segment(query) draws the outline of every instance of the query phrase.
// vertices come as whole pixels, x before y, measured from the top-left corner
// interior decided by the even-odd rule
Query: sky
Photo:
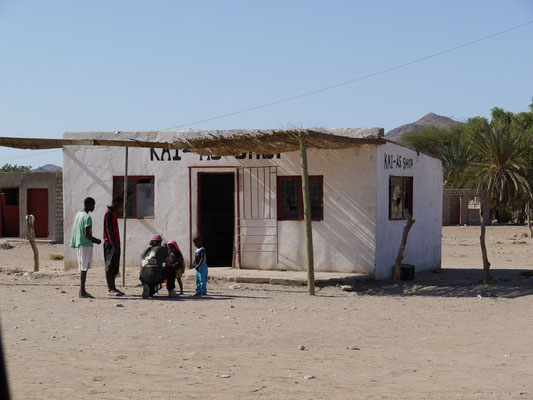
[[[64,132],[181,129],[250,129],[383,127],[386,132],[398,126],[415,121],[430,112],[462,121],[474,116],[489,117],[491,108],[500,107],[513,112],[527,111],[533,96],[533,23],[486,40],[381,74],[373,74],[456,47],[533,20],[533,0],[351,0],[188,1],[172,0],[77,0],[0,0],[0,137],[61,138]],[[62,165],[61,150],[20,150],[0,147],[0,166],[6,163],[36,167],[46,164]],[[310,95],[222,118],[212,118],[283,100],[352,80],[356,81]]]

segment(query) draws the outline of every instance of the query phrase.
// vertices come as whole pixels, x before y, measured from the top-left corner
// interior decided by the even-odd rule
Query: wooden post
[[[481,203],[479,210],[481,229],[480,236],[480,244],[482,253],[483,267],[483,284],[488,284],[490,277],[489,272],[491,264],[488,259],[486,246],[485,239],[485,231],[486,229],[485,224],[485,220],[483,210],[483,206]]]
[[[34,255],[34,272],[40,271],[39,270],[39,254],[35,239],[35,232],[34,225],[35,217],[32,215],[27,215],[26,218],[27,221],[27,225],[28,239],[31,245]]]
[[[462,225],[462,196],[459,196],[459,207],[460,207],[459,211],[460,215],[459,216],[459,225]]]
[[[311,210],[309,187],[308,167],[307,162],[307,156],[305,131],[301,131],[299,134],[300,140],[300,153],[301,163],[302,185],[302,189],[304,212],[304,216],[306,231],[307,266],[308,284],[308,291],[309,295],[315,295],[314,268],[314,263],[313,246],[312,233]]]
[[[529,202],[526,203],[527,222],[528,227],[530,231],[530,237],[533,237],[533,227],[531,221],[531,203]]]
[[[412,217],[408,210],[406,209],[407,218],[407,222],[404,228],[400,247],[395,261],[394,278],[394,283],[398,283],[400,281],[401,273],[401,262],[403,258],[405,248],[409,232],[412,226],[416,221],[412,219]]]
[[[127,239],[126,241],[127,213],[127,198],[128,164],[128,148],[126,145],[125,150],[125,166],[123,190],[123,227],[122,250],[123,254],[122,257],[123,261],[122,272],[122,287],[125,287],[125,277],[126,255],[126,245]]]

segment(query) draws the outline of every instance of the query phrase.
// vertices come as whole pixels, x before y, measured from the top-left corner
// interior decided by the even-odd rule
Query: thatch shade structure
[[[201,155],[229,156],[236,155],[246,152],[269,154],[295,151],[299,150],[301,133],[305,135],[307,148],[334,149],[339,149],[357,146],[363,144],[382,144],[387,141],[383,138],[383,128],[361,128],[359,129],[328,129],[312,130],[308,129],[294,130],[265,130],[183,131],[159,131],[143,132],[157,137],[164,133],[173,133],[173,140],[162,140],[144,141],[136,140],[135,136],[140,132],[120,132],[132,137],[128,140],[117,140],[109,139],[111,133],[105,133],[106,138],[98,139],[55,139],[0,137],[0,146],[23,149],[39,150],[57,148],[64,146],[109,146],[177,149],[186,150]]]
[[[124,209],[127,209],[126,198],[126,188],[128,172],[128,147],[177,149],[205,156],[236,156],[243,153],[272,154],[300,151],[302,182],[302,189],[306,230],[308,285],[309,294],[314,295],[314,270],[308,173],[307,168],[307,148],[326,149],[341,149],[368,144],[382,145],[387,142],[383,137],[383,128],[360,128],[358,129],[307,129],[285,130],[246,130],[202,131],[158,131],[142,132],[144,137],[155,138],[149,141],[136,139],[140,132],[120,132],[120,140],[112,140],[113,132],[89,133],[95,139],[81,139],[71,138],[84,133],[65,133],[66,139],[49,139],[0,137],[0,146],[24,149],[45,149],[60,148],[64,146],[116,146],[125,148],[124,193]],[[125,277],[126,242],[123,244],[123,286]],[[124,237],[126,230],[126,218],[124,218]]]
[[[224,134],[195,135],[177,136],[174,143],[180,143],[182,148],[201,155],[232,156],[247,152],[269,154],[298,151],[300,147],[300,137],[303,133],[306,138],[307,148],[334,149],[346,148],[364,144],[372,144],[384,143],[379,131],[368,134],[363,137],[343,136],[315,130],[299,130],[259,131],[252,133],[244,133],[228,131]]]

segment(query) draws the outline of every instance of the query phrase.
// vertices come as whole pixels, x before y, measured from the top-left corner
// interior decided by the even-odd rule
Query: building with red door
[[[62,178],[54,172],[8,172],[0,174],[0,237],[27,238],[26,215],[32,214],[35,218],[35,230],[36,238],[63,242],[63,209]]]

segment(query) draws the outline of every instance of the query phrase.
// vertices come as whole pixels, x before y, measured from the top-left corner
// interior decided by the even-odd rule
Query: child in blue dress
[[[195,257],[193,266],[196,271],[196,292],[194,296],[201,296],[207,294],[207,289],[208,267],[206,261],[206,251],[203,245],[202,236],[198,235],[193,238],[193,243],[197,249],[195,253]]]

